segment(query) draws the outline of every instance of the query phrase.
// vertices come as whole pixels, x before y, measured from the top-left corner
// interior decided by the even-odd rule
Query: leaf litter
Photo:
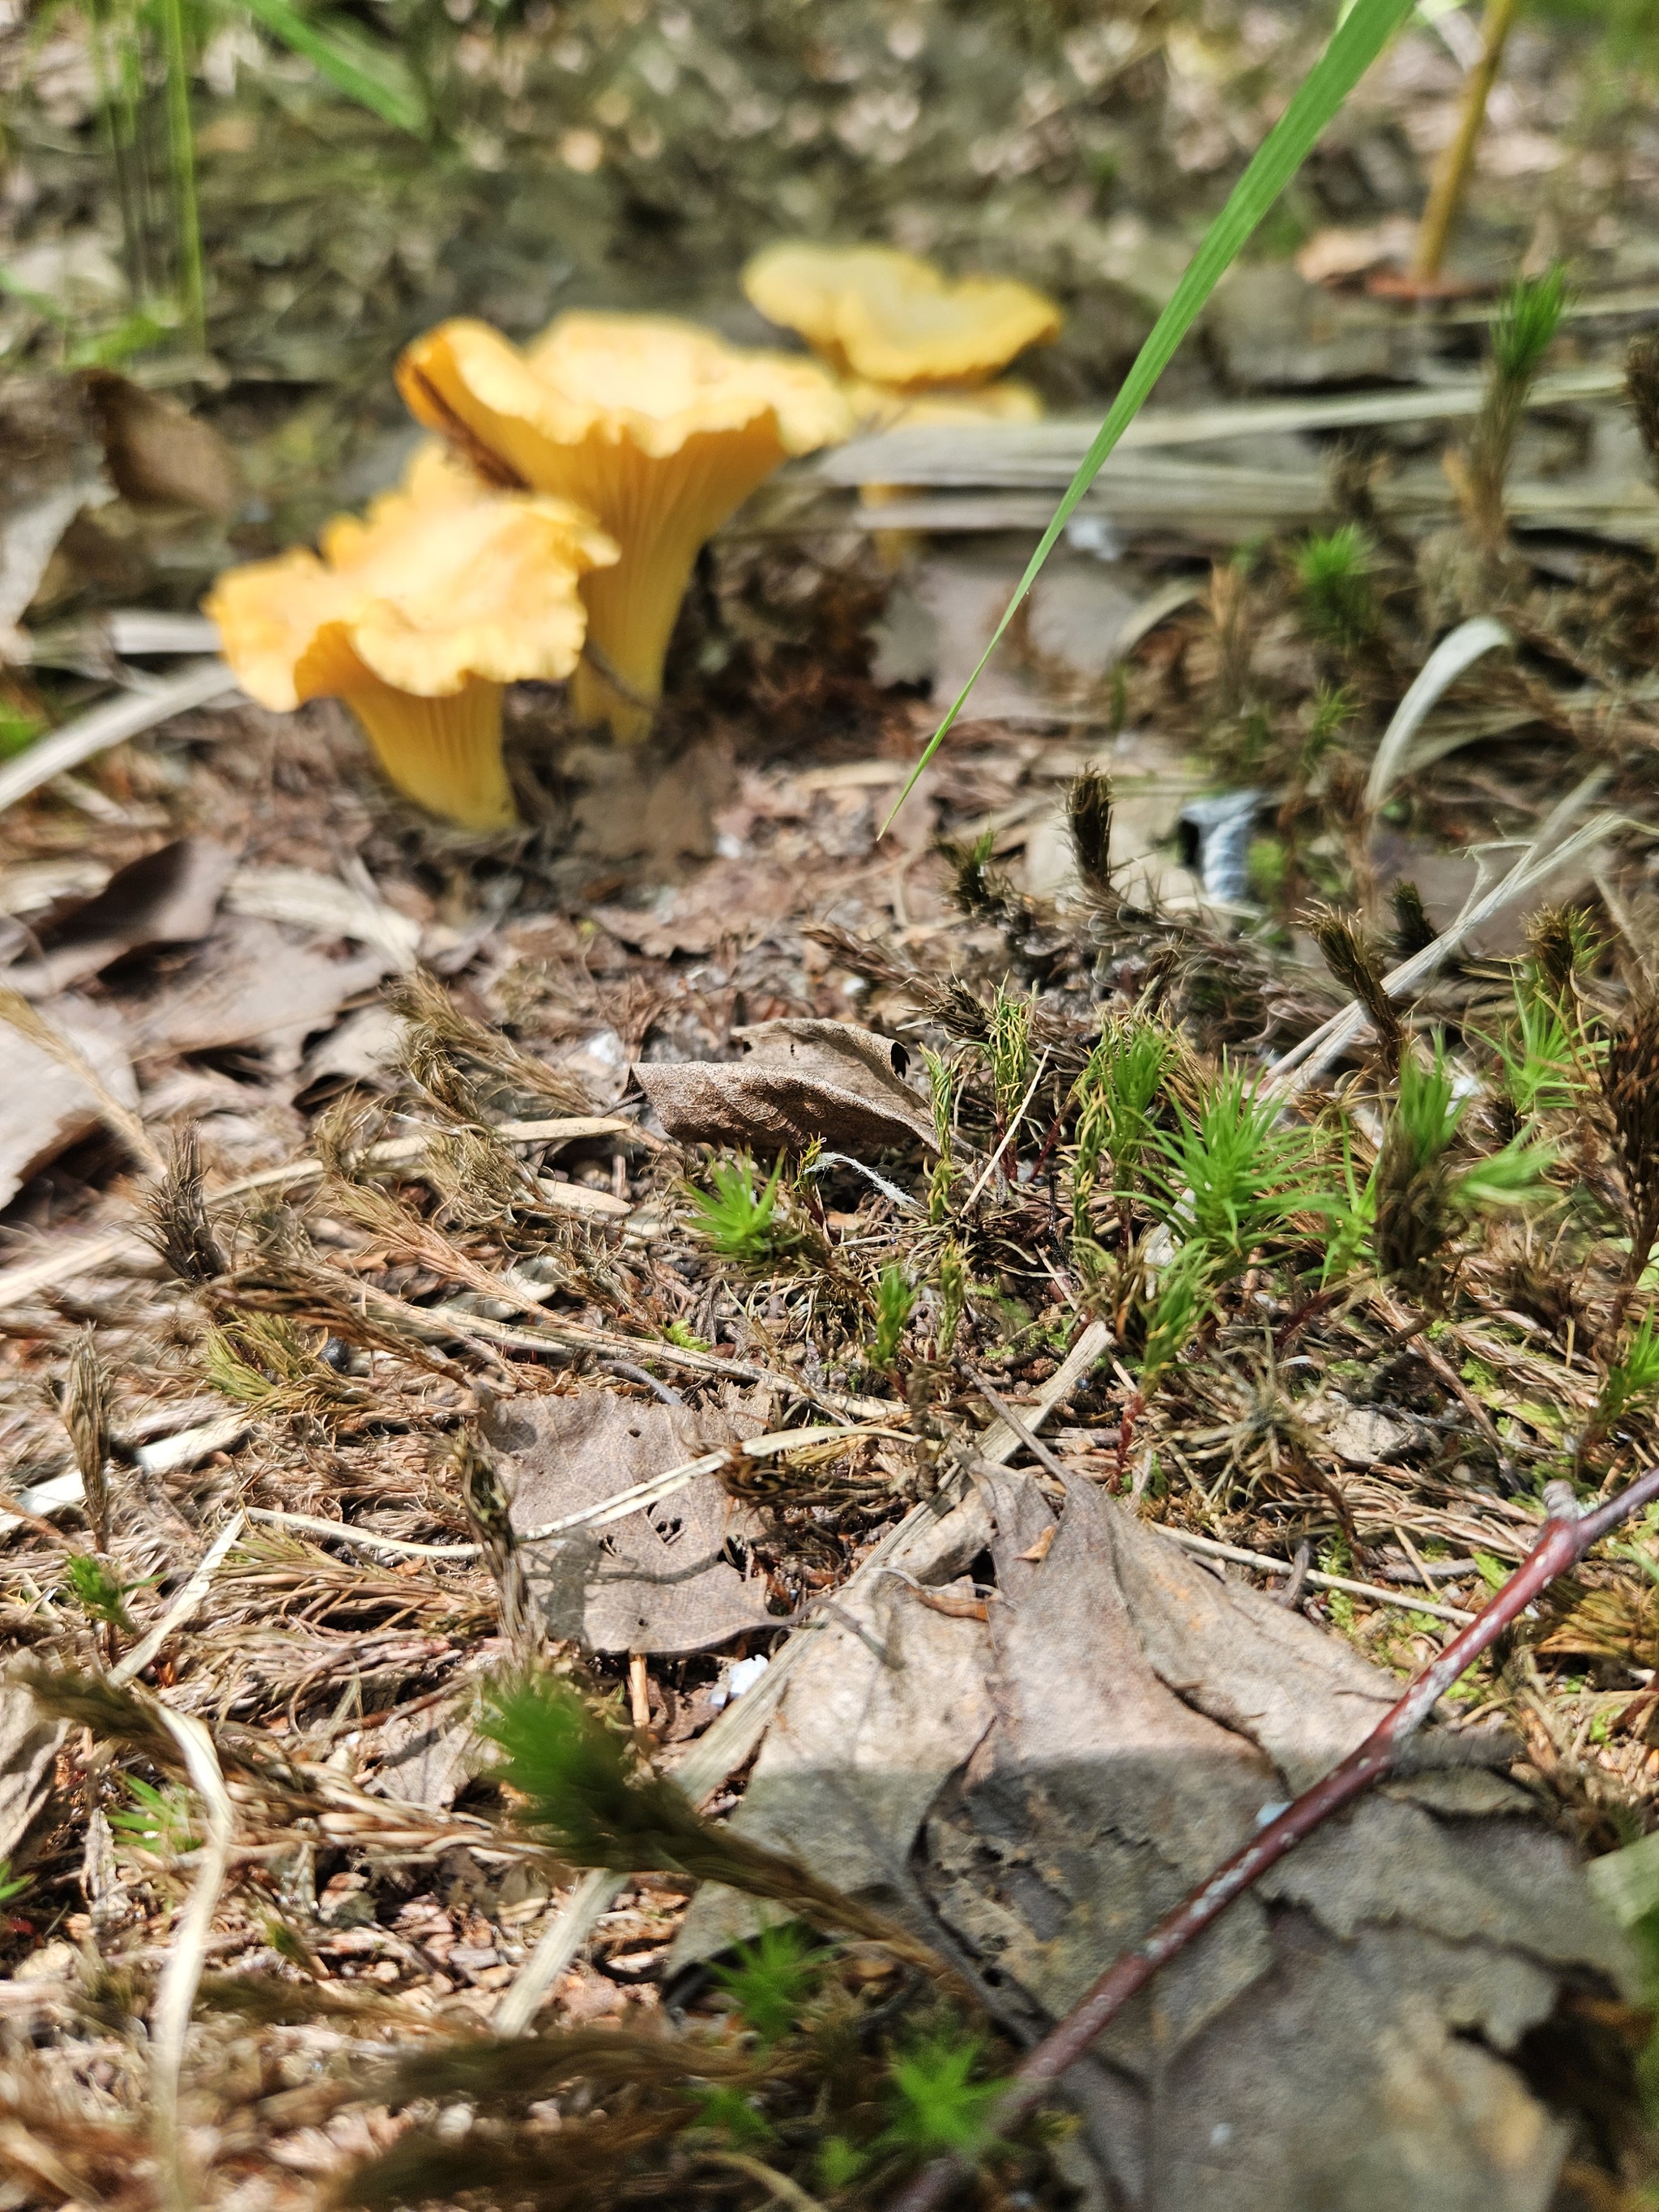
[[[1332,537],[1200,570],[1239,485],[1161,479],[1099,599],[1120,649],[1058,676],[1041,623],[993,716],[963,725],[894,845],[872,834],[927,723],[827,641],[883,595],[858,549],[715,548],[689,748],[641,772],[583,757],[553,702],[517,702],[535,829],[495,853],[447,846],[366,786],[336,719],[212,711],[8,817],[7,862],[46,868],[93,844],[105,875],[191,836],[243,855],[207,935],[157,930],[78,981],[134,1069],[115,1098],[164,1154],[194,1128],[207,1164],[149,1175],[100,1102],[23,1167],[6,1299],[9,1527],[7,1625],[52,1711],[20,1749],[4,2154],[26,2192],[148,2206],[146,2098],[179,2052],[156,1984],[210,1879],[213,1798],[172,1723],[207,1724],[236,1823],[179,2081],[204,2200],[878,2202],[941,2154],[980,2158],[982,2202],[1514,2204],[1628,2201],[1652,2166],[1630,2122],[1644,1986],[1583,1880],[1651,1819],[1651,1524],[1565,1576],[1442,1711],[1409,1771],[1299,1847],[1121,2016],[1041,2121],[989,2141],[996,2081],[1116,1953],[1362,1735],[1410,1673],[1532,1544],[1548,1478],[1614,1489],[1651,1451],[1658,1366],[1644,1336],[1654,1150],[1645,1000],[1644,565],[1613,546],[1480,574],[1445,540],[1402,549],[1398,517],[1450,512],[1435,455],[1433,499],[1347,476],[1294,492]],[[1525,847],[1581,770],[1581,748],[1613,771],[1575,882],[1415,972],[1390,1015],[1382,980],[1445,923],[1433,873],[1497,832]],[[1419,370],[1422,327],[1304,287],[1265,331],[1234,291],[1218,337],[1243,381],[1265,337],[1301,380]],[[1445,695],[1380,824],[1364,801],[1367,750],[1447,619],[1498,609],[1522,643]],[[1203,782],[1270,793],[1245,854],[1248,913],[1205,904],[1163,835]],[[1281,1119],[1258,1112],[1256,1066],[1298,1055],[1350,1000],[1345,1035]],[[116,1675],[245,1508],[203,1596],[124,1691]],[[293,371],[314,338],[272,296],[238,342]],[[88,1320],[108,1372],[106,1442],[65,1386]],[[161,470],[176,427],[117,394]],[[343,1046],[342,1016],[376,1022],[369,1079]],[[593,1519],[629,1489],[674,1483],[625,1516]],[[1619,1916],[1645,1936],[1633,1874]]]

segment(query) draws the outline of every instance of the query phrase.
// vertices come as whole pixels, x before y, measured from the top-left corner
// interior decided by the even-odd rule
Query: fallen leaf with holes
[[[856,1155],[919,1144],[937,1149],[927,1102],[904,1079],[909,1055],[903,1046],[857,1025],[827,1020],[786,1018],[733,1030],[746,1049],[744,1059],[732,1062],[641,1063],[634,1073],[669,1135],[682,1142],[724,1143],[750,1147],[763,1158],[803,1151],[816,1140]]]
[[[1030,1476],[987,1477],[998,1595],[983,1626],[928,1614],[918,1591],[890,1581],[860,1624],[866,1641],[826,1645],[813,1698],[805,1667],[767,1732],[736,1826],[830,1868],[838,1882],[916,1906],[975,1959],[998,2005],[1027,2033],[1063,2014],[1113,1959],[1254,1833],[1261,1818],[1322,1773],[1371,1730],[1398,1689],[1343,1642],[1244,1585],[1223,1582],[1086,1482],[1073,1482],[1060,1515]],[[1570,1844],[1536,1816],[1527,1794],[1486,1764],[1513,1747],[1442,1731],[1421,1740],[1418,1765],[1309,1840],[1151,1984],[1072,2077],[1089,2143],[1116,2200],[1139,2212],[1204,2203],[1234,2212],[1352,2212],[1394,2203],[1423,2212],[1544,2212],[1571,2135],[1506,2057],[1533,2031],[1562,2029],[1564,1989],[1626,1986],[1629,1964],[1617,1930],[1597,1911]],[[697,1956],[750,1925],[742,1911],[696,1900],[682,1945]]]
[[[702,1474],[665,1498],[615,1522],[523,1545],[520,1553],[530,1600],[540,1611],[549,1636],[577,1639],[589,1650],[680,1654],[710,1649],[770,1621],[764,1581],[744,1574],[724,1556],[726,1545],[757,1527],[754,1514],[729,1498],[713,1474]],[[644,1404],[599,1389],[574,1395],[504,1402],[490,1409],[485,1433],[498,1453],[514,1532],[522,1536],[740,1439],[728,1420],[682,1407]]]

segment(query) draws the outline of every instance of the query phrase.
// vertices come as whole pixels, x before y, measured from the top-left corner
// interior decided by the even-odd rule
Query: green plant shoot
[[[936,730],[887,817],[886,829],[948,733],[1083,497],[1146,399],[1212,291],[1374,60],[1412,11],[1415,0],[1357,0],[1340,20],[1328,46],[1251,161],[1205,238],[1133,362],[1124,383],[1060,501],[972,673]]]

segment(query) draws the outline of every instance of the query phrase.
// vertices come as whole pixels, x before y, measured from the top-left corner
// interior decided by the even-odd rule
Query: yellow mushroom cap
[[[800,332],[812,347],[846,374],[902,388],[983,380],[1030,345],[1052,341],[1061,327],[1061,311],[1047,295],[1018,281],[970,276],[955,282],[918,257],[892,248],[787,242],[763,250],[746,265],[742,280],[749,300],[769,319]]]
[[[324,528],[321,558],[302,548],[225,573],[205,601],[240,685],[262,705],[284,711],[317,696],[349,696],[368,677],[419,697],[450,696],[474,676],[501,683],[531,678],[555,680],[568,676],[580,652],[585,623],[575,579],[590,567],[617,560],[617,550],[589,517],[567,501],[545,496],[489,493],[438,446],[418,453],[401,489],[376,499],[364,520],[342,515]]]
[[[586,622],[577,580],[592,567],[617,561],[617,550],[585,513],[557,497],[491,492],[438,446],[417,453],[401,489],[376,499],[365,519],[339,516],[321,532],[322,557],[302,548],[225,573],[204,601],[240,684],[258,702],[280,712],[320,696],[343,696],[365,724],[392,781],[432,810],[477,823],[511,817],[498,741],[500,686],[515,679],[568,678],[580,654]],[[423,757],[435,743],[448,750],[437,767]],[[458,702],[447,716],[428,702]]]
[[[834,381],[814,364],[794,356],[732,348],[708,331],[666,318],[572,312],[522,351],[486,325],[462,319],[441,325],[407,349],[398,367],[398,386],[416,419],[527,484],[580,503],[622,546],[618,566],[585,580],[590,643],[622,682],[613,686],[587,659],[576,672],[578,710],[608,718],[619,736],[637,737],[648,724],[672,624],[699,547],[781,461],[848,436],[852,411]]]

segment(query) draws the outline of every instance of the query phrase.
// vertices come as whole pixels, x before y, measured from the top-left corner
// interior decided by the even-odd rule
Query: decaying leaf
[[[235,454],[220,434],[174,402],[107,368],[83,371],[82,379],[101,434],[111,477],[123,497],[137,505],[182,506],[227,519],[236,514],[245,490]]]
[[[981,1738],[994,1716],[989,1686],[991,1648],[983,1607],[943,1613],[925,1600],[971,1597],[961,1571],[990,1540],[991,1523],[982,1499],[974,1494],[934,1528],[925,1547],[907,1555],[906,1578],[888,1576],[840,1601],[798,1666],[768,1731],[732,1826],[755,1840],[797,1853],[810,1845],[810,1863],[840,1889],[877,1897],[890,1909],[915,1901],[908,1861],[913,1844],[940,1788]],[[754,1932],[764,1915],[738,1893],[706,1885],[696,1894],[672,1958],[677,1966],[697,1960]]]
[[[730,1499],[712,1475],[703,1474],[662,1501],[611,1522],[521,1546],[526,1589],[552,1637],[575,1638],[592,1650],[684,1653],[712,1648],[769,1621],[763,1582],[745,1577],[723,1555],[727,1544],[755,1526],[752,1515]],[[726,1420],[678,1406],[642,1405],[601,1390],[570,1396],[507,1401],[491,1408],[485,1428],[511,1501],[512,1527],[520,1536],[595,1505],[659,1474],[738,1441]]]
[[[6,981],[28,995],[60,988],[100,970],[125,955],[152,946],[198,942],[214,927],[222,893],[236,860],[234,850],[209,838],[190,836],[168,843],[118,870],[99,893],[41,922],[35,932],[44,957],[9,971]]]
[[[817,1139],[856,1154],[915,1145],[937,1148],[927,1103],[903,1079],[909,1055],[903,1046],[853,1024],[827,1020],[787,1018],[734,1030],[747,1055],[736,1062],[642,1063],[634,1072],[668,1133],[680,1142],[726,1143],[750,1146],[763,1157],[801,1151]]]
[[[46,1716],[29,1692],[19,1685],[0,1682],[0,1863],[14,1856],[44,1802],[51,1785],[55,1755],[67,1731],[66,1723]]]
[[[1260,1819],[1325,1771],[1367,1735],[1398,1692],[1347,1645],[1248,1587],[1223,1582],[1086,1483],[1073,1483],[1060,1516],[1028,1476],[988,1477],[998,1592],[983,1623],[939,1617],[896,1582],[804,1667],[773,1722],[735,1825],[783,1849],[810,1850],[844,1887],[921,1894],[1015,2018],[1036,2029],[1066,2012],[1109,1961],[1252,1833]],[[1628,1969],[1617,1932],[1596,1911],[1569,1844],[1534,1818],[1525,1793],[1477,1760],[1504,1747],[1443,1733],[1424,1740],[1420,1767],[1310,1840],[1160,1977],[1102,2039],[1079,2091],[1096,2149],[1124,2204],[1165,2212],[1200,2203],[1237,2212],[1344,2212],[1393,2203],[1442,2212],[1542,2212],[1568,2136],[1503,2055],[1552,2013],[1565,1980],[1620,1986]],[[680,1955],[699,1956],[752,1924],[719,1897],[694,1907]]]
[[[0,1205],[6,1204],[29,1177],[95,1127],[103,1115],[103,1102],[70,1066],[10,1024],[0,1025]],[[70,994],[43,1002],[35,1009],[43,1021],[82,1056],[111,1096],[126,1108],[136,1108],[139,1094],[130,1061],[124,1024],[112,1010]]]
[[[351,998],[373,988],[396,964],[388,952],[380,950],[339,960],[313,946],[295,944],[278,925],[259,919],[238,917],[216,931],[184,977],[145,1009],[141,1026],[150,1048],[191,1053],[254,1041],[264,1047],[275,1066],[297,1067],[305,1038],[331,1025],[340,1008]]]

